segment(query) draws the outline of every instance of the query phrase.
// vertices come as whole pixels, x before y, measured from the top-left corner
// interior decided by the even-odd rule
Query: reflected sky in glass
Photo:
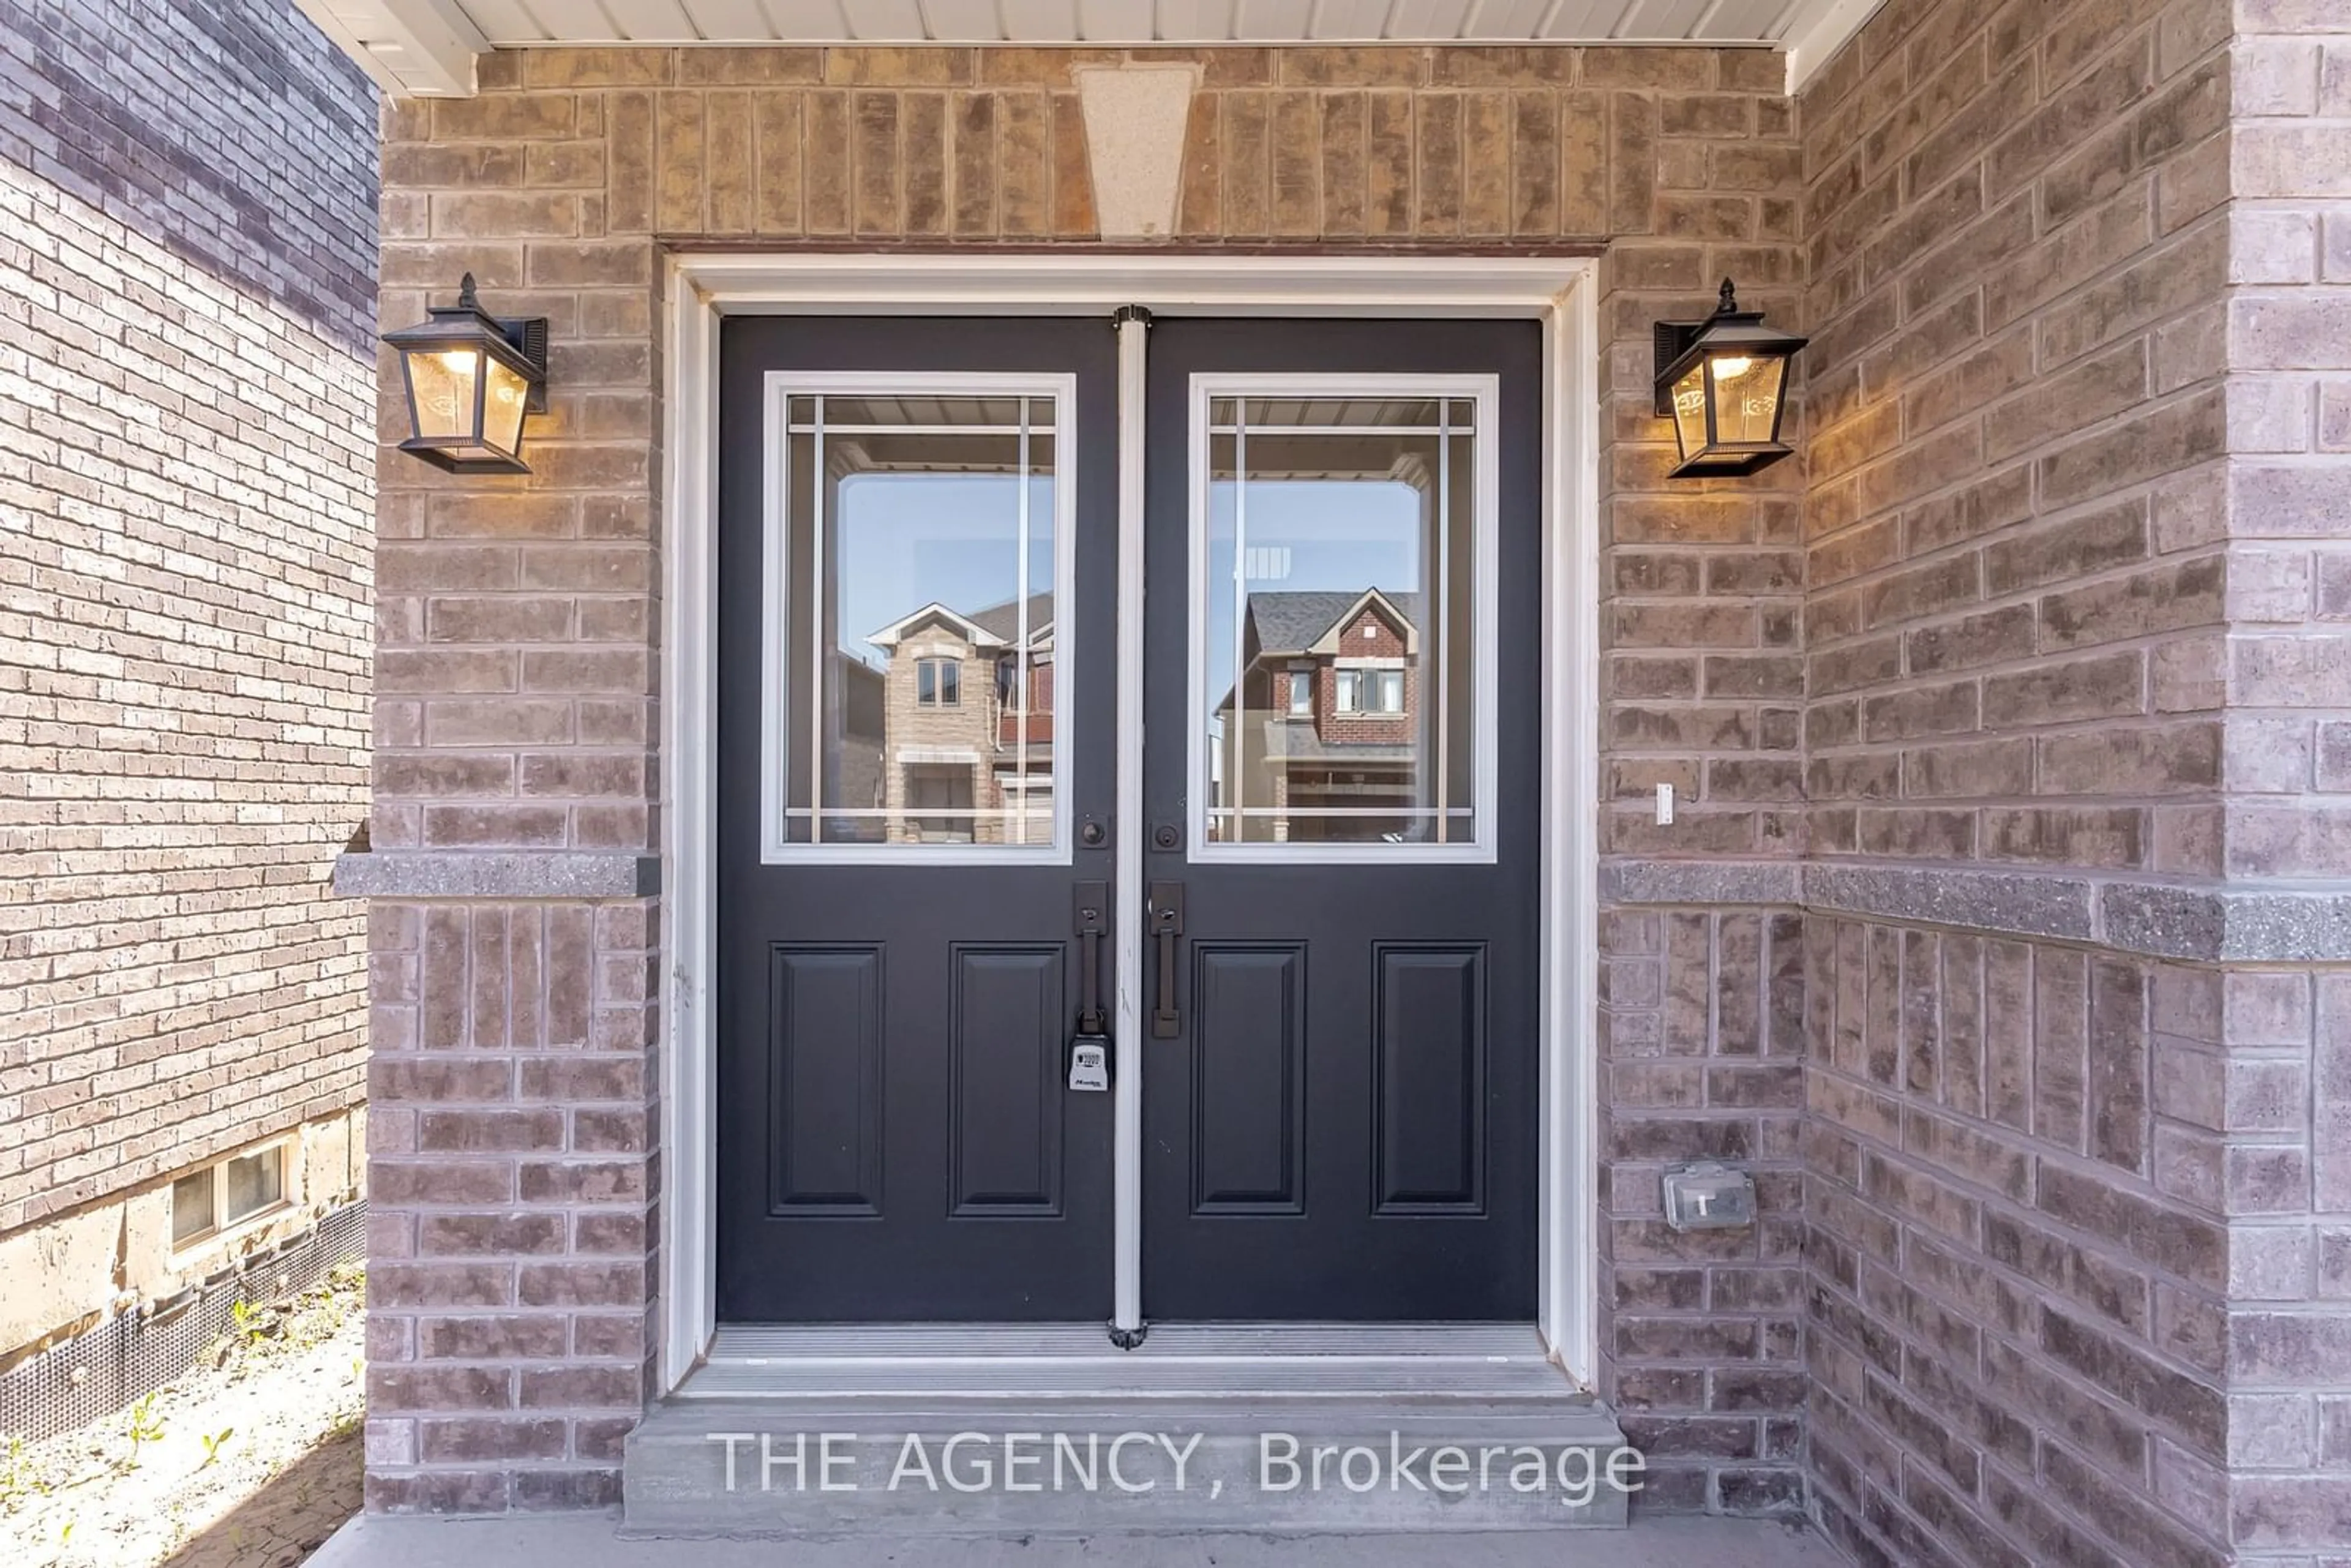
[[[839,641],[842,650],[879,669],[888,661],[866,637],[935,601],[967,615],[1010,601],[1018,593],[1019,477],[1009,474],[860,474],[844,477],[837,486],[839,519],[835,571]],[[1030,476],[1029,592],[1050,595],[1054,586],[1052,476]]]

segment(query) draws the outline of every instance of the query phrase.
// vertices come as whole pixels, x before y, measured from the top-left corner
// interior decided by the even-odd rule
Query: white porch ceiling
[[[1096,45],[1350,43],[1700,43],[1776,47],[1789,51],[1792,88],[1824,61],[1882,0],[295,0],[304,11],[394,95],[461,95],[472,91],[474,57],[492,47],[628,44],[891,43]]]

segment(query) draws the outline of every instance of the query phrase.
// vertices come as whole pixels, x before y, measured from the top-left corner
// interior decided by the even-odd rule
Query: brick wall
[[[374,177],[367,83],[283,1],[0,5],[0,1262],[7,1352],[168,1274],[168,1232],[115,1208],[190,1165],[268,1134],[346,1115],[360,1098],[364,955],[360,910],[328,894],[327,871],[367,810],[371,356],[358,350],[373,282]]]
[[[2201,636],[2223,622],[2224,551],[2194,477],[2227,450],[2229,417],[2212,325],[2228,260],[2226,7],[2197,0],[2164,7],[2095,3],[2022,8],[1995,27],[1977,6],[1896,2],[1806,91],[1809,288],[1816,340],[1805,358],[1815,435],[1808,447],[1811,852],[1830,855],[2214,873],[2221,705],[2189,674]]]
[[[1808,873],[1807,1410],[1816,1508],[1863,1562],[2223,1563],[2338,1545],[2346,1456],[2325,1425],[2348,1385],[2340,1268],[2325,1272],[2346,1197],[2318,1178],[2341,1123],[2325,1072],[2351,1023],[2326,1009],[2343,983],[2340,944],[2295,925],[2291,901],[2248,923],[2246,877],[2336,876],[2337,825],[2316,758],[2347,694],[2343,629],[2325,624],[2326,543],[2346,516],[2322,477],[2328,309],[2313,199],[2341,184],[2342,131],[2321,120],[2326,7],[2088,0],[1991,11],[1953,0],[1893,0],[1806,90],[1808,463]],[[2286,36],[2233,38],[2247,15]]]
[[[2231,621],[2227,646],[2213,661],[2231,707],[2226,863],[2234,875],[2332,878],[2351,874],[2351,22],[2335,5],[2241,4],[2232,62],[2231,284],[2226,322],[2232,444],[2227,478]],[[2233,976],[2223,997],[2218,1051],[2199,1059],[2225,1091],[2231,1144],[2220,1156],[2239,1268],[2224,1354],[2231,1395],[2230,1536],[2247,1555],[2290,1561],[2340,1546],[2351,1531],[2344,1500],[2351,1495],[2351,972],[2341,969]]]
[[[1712,85],[1694,68],[1705,57],[1673,51],[1648,56],[1673,80],[1611,105],[1608,217],[1614,238],[1602,257],[1601,852],[1604,858],[1790,860],[1802,843],[1802,464],[1789,460],[1749,480],[1668,480],[1677,456],[1669,424],[1653,413],[1653,322],[1708,315],[1722,277],[1736,279],[1742,307],[1801,329],[1801,152],[1779,55],[1727,55]],[[1801,1508],[1801,1286],[1796,1134],[1802,1096],[1793,992],[1802,977],[1792,908],[1613,907],[1604,870],[1601,953],[1601,1390],[1649,1459],[1647,1505],[1760,1513]],[[1662,1222],[1662,1166],[1712,1155],[1754,1166],[1761,1219],[1754,1229],[1675,1234]],[[1676,787],[1676,822],[1659,827],[1653,804],[1660,782]],[[1782,433],[1802,444],[1805,413],[1792,402]]]
[[[2343,1544],[2351,1465],[2351,1206],[2343,1176],[2346,1103],[2351,1104],[2351,970],[2266,968],[2202,975],[2158,1021],[2158,1109],[2180,1121],[2183,1176],[2229,1216],[2230,1291],[2227,1314],[2199,1328],[2199,1351],[2225,1378],[2228,1420],[2226,1487],[2199,1475],[2195,1504],[2215,1530],[2224,1530],[2241,1562],[2299,1564]]]
[[[1814,1047],[1805,1143],[1811,1448],[1817,1503],[1832,1531],[1865,1563],[1933,1560],[2220,1564],[2229,1414],[2221,1362],[2231,1253],[2217,1169],[2193,1169],[2176,1146],[2216,1140],[2227,1119],[2203,1098],[2198,1048],[2171,1034],[2219,986],[2213,972],[2072,946],[1815,915],[1806,922]]]
[[[1600,1040],[1604,1076],[1602,1260],[1605,1385],[1628,1437],[1650,1458],[1646,1505],[1747,1513],[1802,1509],[1803,1293],[1801,1145],[1805,1050],[1803,919],[1793,910],[1621,908],[1603,912]],[[1666,1165],[1701,1157],[1729,1160],[1755,1171],[1760,1222],[1754,1228],[1676,1233],[1663,1222],[1661,1176]]]
[[[613,1500],[612,1473],[647,1394],[654,1268],[651,1001],[659,936],[655,906],[643,901],[408,904],[379,899],[369,911],[372,965],[368,1468],[371,1507],[472,1511],[597,1505]]]
[[[2342,1195],[2313,1190],[2313,1051],[2322,1063],[2315,1092],[2321,1128],[2333,1119],[2351,1020],[2351,989],[2341,970],[2215,969],[2073,946],[1815,916],[1807,923],[1813,1048],[1806,1147],[1811,1397],[1806,1412],[1815,1504],[1832,1532],[1864,1563],[2307,1563],[2310,1551],[2340,1544],[2346,1380],[2340,1351],[2347,1283]]]
[[[0,0],[1,158],[180,257],[185,268],[282,308],[335,345],[369,350],[375,267],[376,152],[366,132],[376,94],[364,77],[285,0]]]
[[[1406,663],[1405,639],[1377,614],[1368,613],[1341,632],[1336,640],[1337,653],[1323,659],[1318,677],[1320,688],[1315,697],[1315,727],[1321,739],[1332,744],[1409,747],[1416,742],[1422,685],[1418,662]],[[1400,671],[1402,694],[1398,711],[1393,717],[1341,709],[1339,695],[1339,670],[1343,660],[1389,660]],[[1250,696],[1263,709],[1270,706],[1270,681],[1254,683]],[[1522,651],[1511,650],[1501,653],[1506,664],[1526,658]]]
[[[551,319],[553,409],[534,429],[528,479],[448,481],[407,460],[382,471],[376,849],[658,852],[653,791],[658,254],[666,244],[1085,246],[1098,242],[1071,66],[1125,58],[1114,50],[774,48],[520,51],[485,57],[480,97],[394,105],[384,119],[383,321],[405,324],[471,268],[493,309]],[[1779,320],[1796,319],[1802,168],[1781,57],[1757,50],[1412,48],[1207,49],[1189,122],[1176,246],[1603,252],[1607,362],[1608,757],[1614,850],[1792,854],[1801,823],[1800,465],[1744,484],[1667,484],[1670,435],[1645,412],[1650,319],[1705,314],[1725,272]],[[505,1024],[427,1043],[409,1018],[516,1004],[467,980],[498,961],[431,963],[433,904],[378,915],[377,1215],[392,1247],[416,1249],[376,1301],[370,1496],[374,1508],[503,1508],[611,1497],[613,1434],[638,1413],[653,1253],[625,1260],[582,1242],[560,1187],[523,1187],[527,1169],[611,1171],[603,1092],[528,1086],[522,1070],[565,1061],[643,1072],[645,955],[627,940],[547,958],[546,986],[628,982],[601,1039],[517,1045]],[[1608,923],[1625,985],[1699,941],[1728,1000],[1622,1000],[1612,1030],[1607,1297],[1640,1320],[1605,1333],[1604,1385],[1651,1448],[1658,1499],[1684,1505],[1788,1508],[1798,1494],[1793,1039],[1762,1033],[1768,997],[1784,1021],[1801,952],[1784,915],[1675,921],[1639,912]],[[1674,1153],[1736,1145],[1771,1160],[1765,1227],[1738,1244],[1670,1238],[1656,1221],[1655,1166]],[[478,1144],[477,1186],[443,1177],[450,1155],[410,1139],[426,1118]],[[639,1228],[651,1221],[650,1155],[595,1189]],[[1634,804],[1662,776],[1691,798],[1682,830],[1661,837]],[[594,1280],[593,1311],[525,1291],[525,1281]],[[614,908],[553,899],[529,907],[586,930]],[[581,1354],[601,1375],[542,1393],[560,1362]],[[478,903],[468,918],[502,920],[514,950],[512,905]]]

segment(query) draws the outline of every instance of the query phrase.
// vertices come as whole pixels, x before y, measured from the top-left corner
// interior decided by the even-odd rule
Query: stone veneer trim
[[[658,895],[663,883],[661,857],[624,852],[556,851],[538,853],[428,852],[350,852],[339,857],[334,869],[333,890],[344,897],[382,897],[407,901],[427,899],[631,899]]]
[[[1803,902],[1801,863],[1788,861],[1732,862],[1627,859],[1603,862],[1600,873],[1600,894],[1603,904],[1667,905],[1724,904],[1791,905]]]
[[[2216,889],[1962,870],[1778,862],[1685,862],[1634,859],[1605,863],[1602,872],[1603,900],[1634,906],[1793,905],[1816,913],[1865,915],[1995,934],[2081,941],[2135,955],[2217,962],[2295,964],[2351,962],[2351,891],[2294,887]]]

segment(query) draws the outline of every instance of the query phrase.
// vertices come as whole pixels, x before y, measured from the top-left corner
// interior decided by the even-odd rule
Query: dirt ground
[[[247,1314],[182,1378],[130,1410],[38,1444],[11,1441],[0,1459],[0,1563],[29,1568],[289,1568],[305,1561],[360,1504],[364,1281],[350,1269],[297,1299]]]

